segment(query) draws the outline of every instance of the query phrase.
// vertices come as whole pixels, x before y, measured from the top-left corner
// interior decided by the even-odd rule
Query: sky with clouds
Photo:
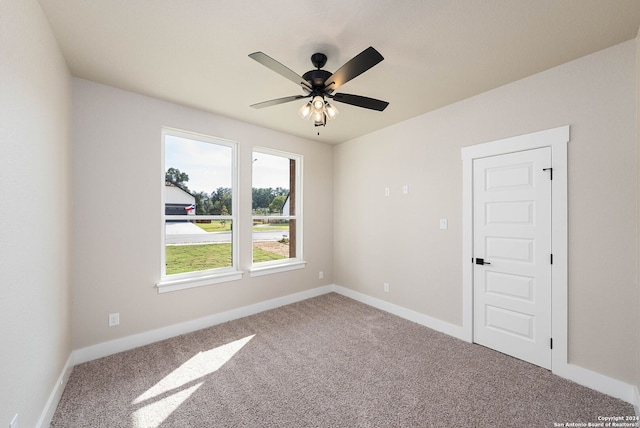
[[[231,187],[232,177],[231,166],[232,148],[223,144],[213,144],[175,136],[167,135],[165,139],[165,170],[172,167],[188,174],[189,178],[187,185],[192,192],[203,192],[210,193],[220,187]],[[252,173],[253,187],[260,188],[274,188],[278,187],[289,188],[289,158],[257,152],[253,152]]]

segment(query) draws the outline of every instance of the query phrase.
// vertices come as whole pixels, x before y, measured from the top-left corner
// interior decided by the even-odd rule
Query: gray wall
[[[74,224],[73,313],[73,345],[76,349],[225,311],[332,283],[332,146],[307,140],[87,81],[74,78],[74,151],[73,188],[74,204],[83,209]],[[303,155],[304,258],[308,263],[306,269],[252,278],[246,273],[243,280],[161,294],[157,293],[155,286],[161,275],[161,193],[164,189],[162,165],[163,147],[160,130],[164,126],[181,129],[235,141],[239,144],[240,174],[240,233],[245,233],[240,245],[240,268],[246,271],[251,263],[251,241],[245,232],[251,230],[251,152],[254,146],[267,147]],[[107,315],[112,312],[120,312],[120,326],[107,327]],[[135,211],[127,212],[120,206],[136,206]],[[324,271],[324,279],[318,280],[318,271]]]
[[[456,325],[462,325],[461,260],[462,164],[460,158],[461,147],[564,125],[571,125],[571,141],[568,147],[569,191],[569,362],[629,383],[635,383],[638,286],[637,216],[638,148],[636,124],[636,78],[635,41],[630,41],[337,146],[334,153],[334,210],[334,282],[338,284]],[[439,230],[439,218],[449,219],[449,230]],[[390,283],[390,293],[383,293],[383,282]],[[409,185],[409,193],[402,196],[402,185]],[[391,195],[384,197],[384,187],[390,187]]]
[[[8,426],[15,413],[20,413],[19,422],[22,427],[34,427],[71,352],[70,297],[70,236],[72,212],[70,191],[71,133],[71,86],[69,72],[38,3],[34,0],[4,1],[0,2],[0,156],[0,182],[2,186],[0,212],[0,351],[1,382],[0,393],[0,425]]]

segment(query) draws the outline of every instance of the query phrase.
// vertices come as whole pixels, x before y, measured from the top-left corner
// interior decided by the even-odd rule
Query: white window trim
[[[277,156],[285,157],[296,161],[295,177],[296,181],[295,210],[296,215],[292,217],[296,220],[296,257],[287,259],[264,262],[254,263],[252,255],[252,263],[249,272],[250,277],[254,277],[290,271],[305,268],[307,263],[303,257],[303,220],[304,214],[302,210],[303,204],[303,156],[299,154],[262,147],[257,146],[252,149],[252,153],[257,152]],[[268,216],[268,218],[283,218],[287,219],[291,216]],[[267,218],[267,216],[252,216],[252,225],[255,218]],[[253,170],[251,182],[253,188]],[[251,249],[253,249],[253,236]]]
[[[301,269],[306,267],[306,261],[297,259],[286,259],[286,261],[276,261],[262,262],[258,264],[253,265],[249,272],[250,277],[255,277]]]
[[[238,280],[242,279],[243,275],[243,271],[231,270],[227,270],[213,274],[205,274],[189,277],[170,279],[164,279],[157,283],[158,293],[162,293],[197,287],[211,285],[223,282]],[[211,273],[212,271],[210,270],[208,271],[201,271]]]
[[[167,127],[163,127],[161,133],[161,142],[163,151],[161,173],[161,201],[160,210],[162,217],[160,234],[161,238],[161,277],[156,286],[159,293],[163,293],[242,279],[244,272],[239,269],[239,222],[238,212],[239,208],[239,179],[238,144],[233,141],[197,133]],[[222,268],[168,275],[165,271],[166,263],[165,255],[166,241],[166,220],[174,217],[165,215],[165,191],[164,193],[166,167],[165,162],[165,139],[167,135],[209,143],[229,146],[232,150],[232,200],[233,214],[226,216],[206,216],[206,218],[220,220],[224,219],[231,220],[234,226],[231,231],[232,247],[232,267]]]

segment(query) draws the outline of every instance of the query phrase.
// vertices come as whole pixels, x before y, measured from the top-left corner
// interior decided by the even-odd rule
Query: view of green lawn
[[[213,220],[209,223],[194,223],[199,227],[207,232],[226,232],[231,231],[231,221],[213,221]]]
[[[224,222],[220,221],[213,220],[209,223],[194,223],[199,227],[207,232],[227,232],[231,230],[231,222],[229,221]],[[254,231],[270,231],[285,230],[289,230],[289,223],[278,223],[258,224],[254,223],[253,228]]]
[[[230,267],[232,263],[231,256],[231,243],[224,243],[220,244],[180,245],[166,245],[166,273],[167,275],[226,267]],[[254,246],[253,253],[254,262],[262,262],[283,259],[285,257],[273,252],[267,251]]]
[[[254,224],[253,229],[255,231],[270,231],[285,230],[289,230],[289,224],[287,223],[270,223],[268,224]]]

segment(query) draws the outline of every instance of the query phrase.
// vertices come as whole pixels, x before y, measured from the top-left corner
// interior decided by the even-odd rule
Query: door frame
[[[463,337],[469,342],[473,342],[473,177],[473,160],[486,157],[499,155],[546,147],[550,147],[553,171],[551,210],[552,232],[551,248],[553,259],[551,279],[552,287],[551,302],[553,348],[551,362],[552,372],[557,373],[564,372],[568,364],[568,230],[567,207],[567,144],[571,138],[569,125],[461,148],[461,155],[463,166],[463,204],[462,223],[463,249],[462,253],[463,279],[462,299],[463,307]]]

